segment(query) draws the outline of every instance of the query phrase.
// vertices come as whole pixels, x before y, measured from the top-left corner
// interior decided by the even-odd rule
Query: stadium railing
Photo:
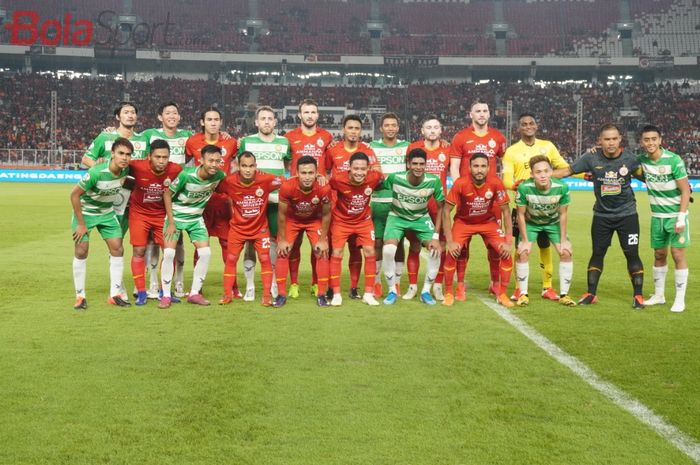
[[[85,152],[82,150],[61,150],[39,149],[28,149],[0,148],[0,168],[21,169],[67,169],[71,170],[80,169],[81,159]]]

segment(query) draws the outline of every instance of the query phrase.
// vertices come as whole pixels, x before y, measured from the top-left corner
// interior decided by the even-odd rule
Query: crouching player
[[[331,217],[331,194],[329,185],[321,186],[317,179],[317,163],[313,156],[303,156],[297,160],[296,170],[297,176],[285,181],[279,191],[278,230],[278,256],[276,266],[276,279],[279,293],[272,306],[281,307],[286,303],[287,293],[287,277],[291,253],[297,243],[297,238],[300,233],[306,232],[312,247],[315,258],[317,277],[317,304],[321,307],[330,306],[325,295],[328,287],[329,267],[328,254],[329,250],[328,233]]]
[[[476,152],[470,158],[470,175],[460,177],[454,184],[447,197],[443,211],[443,220],[448,252],[445,262],[445,294],[443,304],[449,306],[454,305],[453,278],[456,267],[456,260],[460,255],[463,248],[469,249],[471,237],[478,234],[482,237],[487,247],[498,252],[500,256],[499,271],[499,280],[492,283],[498,303],[506,307],[514,307],[506,293],[513,267],[511,252],[512,236],[512,222],[508,204],[509,199],[501,180],[493,176],[488,176],[489,166],[487,154]],[[457,206],[454,224],[450,229],[450,211]],[[495,206],[500,209],[500,219],[494,215]],[[501,219],[504,229],[498,224]]]
[[[203,305],[211,304],[200,293],[206,276],[211,255],[209,243],[209,235],[202,216],[207,203],[226,174],[220,169],[222,154],[220,148],[214,145],[207,145],[201,150],[202,163],[198,166],[184,169],[163,193],[163,201],[166,213],[166,219],[164,225],[164,244],[163,261],[161,267],[161,282],[163,294],[158,308],[169,308],[172,300],[171,291],[177,242],[183,231],[187,232],[200,257],[193,271],[193,282],[187,301],[192,304]]]
[[[150,144],[150,152],[147,160],[131,160],[130,165],[130,174],[135,180],[134,188],[129,201],[129,219],[130,241],[133,248],[131,263],[131,269],[137,293],[136,305],[145,305],[148,298],[146,288],[146,262],[145,258],[149,235],[152,234],[154,243],[163,248],[163,229],[165,217],[165,208],[163,202],[163,191],[168,188],[182,170],[179,164],[169,162],[170,148],[167,140],[157,139]]]
[[[229,226],[228,247],[223,279],[224,293],[219,303],[223,305],[230,303],[234,297],[232,291],[236,276],[237,263],[244,246],[248,241],[252,242],[261,264],[261,276],[263,287],[262,305],[267,306],[272,306],[271,288],[273,276],[272,264],[270,254],[271,240],[267,214],[268,200],[270,193],[278,189],[285,178],[256,170],[257,164],[255,155],[251,152],[245,151],[238,155],[238,172],[228,175],[217,190],[230,198],[232,205],[232,213]]]
[[[131,142],[125,138],[117,138],[112,145],[109,162],[100,163],[91,167],[71,193],[70,199],[73,210],[72,235],[75,245],[73,264],[73,274],[76,296],[75,309],[80,310],[88,309],[85,290],[87,262],[89,247],[89,233],[95,227],[108,245],[110,256],[110,296],[107,303],[126,308],[131,305],[120,296],[123,290],[121,285],[123,272],[123,240],[122,228],[114,210],[114,204],[119,196],[126,177],[129,172],[129,164],[134,148]]]
[[[568,186],[562,181],[552,177],[552,164],[546,156],[538,155],[530,159],[532,179],[522,182],[518,187],[515,200],[520,234],[520,242],[517,249],[516,275],[520,286],[521,293],[517,301],[517,306],[524,306],[529,304],[528,291],[529,265],[528,261],[532,246],[532,242],[536,241],[539,233],[544,231],[560,256],[559,274],[560,280],[560,293],[559,304],[575,307],[576,303],[568,294],[573,272],[572,247],[567,237],[567,211],[570,199]]]

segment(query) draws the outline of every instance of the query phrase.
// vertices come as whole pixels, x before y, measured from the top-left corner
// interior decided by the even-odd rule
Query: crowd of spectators
[[[663,128],[666,147],[685,156],[691,172],[700,174],[700,92],[686,85],[670,84],[579,84],[539,86],[513,82],[479,84],[450,82],[389,87],[300,85],[294,86],[240,84],[221,84],[213,80],[189,81],[174,78],[124,82],[111,79],[61,78],[36,74],[2,74],[0,78],[0,148],[48,148],[50,140],[50,92],[56,90],[58,98],[58,146],[65,150],[84,149],[103,128],[114,124],[112,109],[118,101],[133,100],[140,107],[138,130],[159,126],[155,112],[161,102],[173,100],[179,103],[183,127],[197,130],[200,111],[211,105],[217,105],[224,114],[224,128],[234,136],[254,131],[249,115],[249,97],[251,89],[257,89],[257,103],[270,105],[277,109],[297,105],[303,98],[313,98],[322,106],[347,108],[366,115],[369,108],[393,110],[402,117],[405,132],[411,140],[420,137],[420,125],[423,117],[435,113],[443,123],[444,138],[449,138],[466,125],[470,102],[478,98],[490,103],[492,110],[492,125],[505,131],[507,101],[512,101],[514,125],[520,112],[533,112],[539,119],[540,137],[552,140],[567,159],[576,158],[576,121],[577,101],[583,101],[582,147],[594,145],[598,128],[605,122],[618,121],[625,130],[625,137],[632,137],[641,124],[651,122]],[[337,127],[339,116],[322,115],[321,123],[328,128]],[[639,109],[640,117],[620,118],[621,108]],[[518,137],[514,126],[511,135],[513,141]]]

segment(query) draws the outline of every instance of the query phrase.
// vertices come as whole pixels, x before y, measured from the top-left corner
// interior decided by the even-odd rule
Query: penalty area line
[[[562,349],[510,311],[481,295],[477,295],[479,300],[551,357],[569,369],[590,386],[610,400],[616,405],[634,416],[637,420],[646,425],[698,464],[700,464],[700,443],[658,415],[638,400],[613,384],[604,380],[588,366]]]

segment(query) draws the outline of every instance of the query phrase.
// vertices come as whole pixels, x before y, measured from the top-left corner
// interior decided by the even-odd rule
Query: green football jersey
[[[681,193],[675,180],[688,178],[685,165],[680,156],[663,148],[661,157],[654,162],[646,153],[639,158],[645,175],[651,209],[651,216],[661,218],[675,218],[680,211]]]
[[[568,185],[564,182],[552,176],[550,188],[546,191],[540,191],[536,186],[535,181],[531,179],[521,182],[517,189],[515,201],[516,205],[526,207],[525,217],[527,222],[538,225],[552,224],[559,221],[559,207],[570,204],[570,198]]]
[[[225,179],[225,173],[219,169],[213,176],[203,180],[197,173],[198,167],[188,167],[183,169],[175,180],[170,184],[169,188],[172,193],[172,202],[173,216],[176,222],[190,222],[197,221],[201,218],[205,207],[221,180]]]
[[[125,178],[128,174],[128,168],[123,169],[116,177],[109,169],[109,162],[103,162],[90,168],[77,185],[86,192],[80,196],[80,200],[82,214],[88,216],[96,216],[108,214],[114,212],[114,204],[119,198]]]
[[[168,136],[162,128],[150,128],[152,129],[147,129],[142,133],[148,141],[149,147],[154,140],[161,139],[166,141],[170,148],[170,156],[169,161],[184,166],[186,161],[185,146],[187,139],[193,134],[192,131],[178,129],[174,136]]]
[[[439,178],[433,174],[425,173],[421,182],[417,185],[411,184],[408,179],[408,172],[392,173],[384,180],[382,187],[392,193],[392,205],[389,214],[395,216],[408,220],[415,220],[428,215],[428,203],[431,197],[439,202],[444,201],[444,195],[441,182]]]
[[[95,138],[88,148],[86,154],[90,159],[97,160],[101,158],[105,161],[111,159],[111,150],[114,140],[121,137],[117,131],[111,132],[102,132]],[[148,139],[145,133],[134,133],[129,140],[134,145],[134,149],[132,156],[133,161],[147,158],[148,148]]]
[[[285,167],[285,160],[291,160],[291,150],[289,140],[284,137],[276,135],[272,142],[267,142],[261,139],[258,133],[244,137],[239,140],[239,148],[237,154],[247,151],[252,152],[256,158],[257,168],[263,172],[279,176],[285,176],[286,172]],[[279,200],[278,190],[276,190],[269,195],[269,202],[276,204]]]
[[[396,144],[392,146],[388,146],[381,141],[373,141],[369,144],[375,153],[378,161],[385,176],[392,174],[406,171],[406,156],[407,150],[410,145],[408,141],[398,140]],[[372,202],[392,203],[392,192],[388,189],[378,189],[372,194]]]

